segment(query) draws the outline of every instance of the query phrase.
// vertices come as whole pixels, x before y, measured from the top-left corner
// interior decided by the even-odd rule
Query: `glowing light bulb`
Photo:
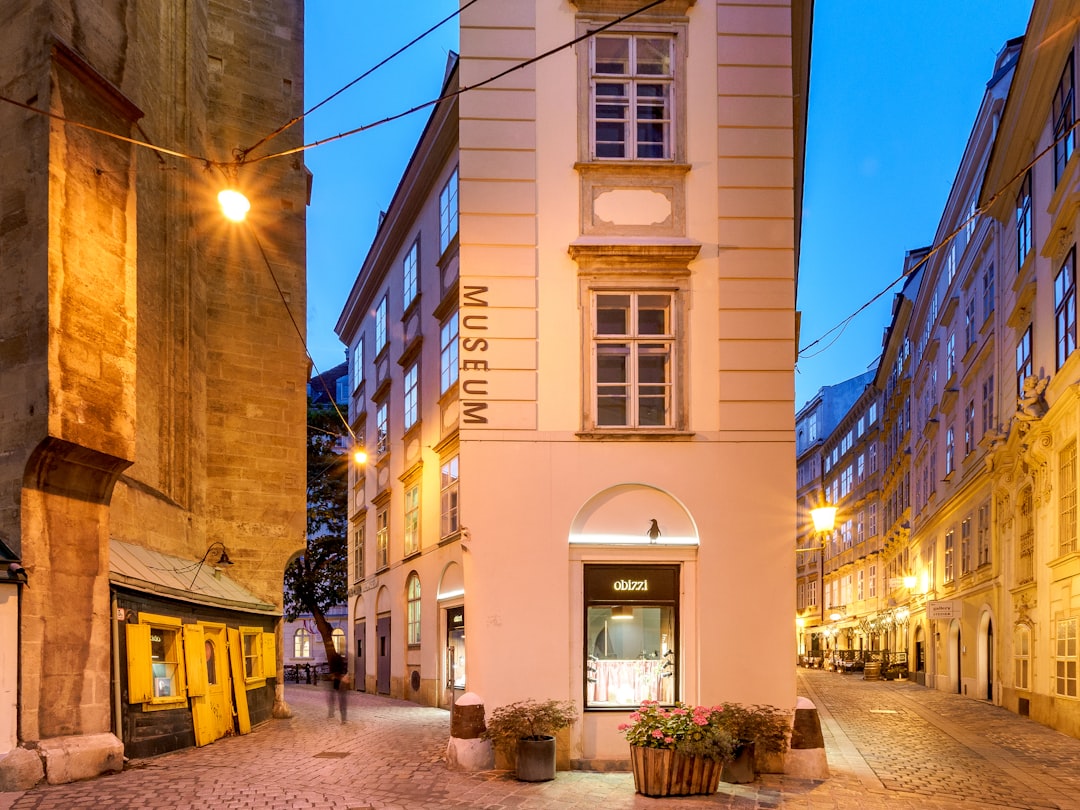
[[[244,220],[251,207],[249,200],[241,193],[232,189],[223,189],[218,196],[218,201],[221,206],[223,214],[229,219],[236,222],[240,222]]]
[[[368,457],[366,453],[363,449],[358,448],[353,451],[353,459],[356,464],[361,465],[366,464]]]

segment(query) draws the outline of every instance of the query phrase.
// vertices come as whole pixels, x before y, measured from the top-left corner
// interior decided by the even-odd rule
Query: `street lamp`
[[[224,216],[234,222],[242,222],[245,218],[251,207],[250,201],[241,192],[227,188],[218,193],[218,200],[223,212]]]
[[[814,527],[816,533],[830,532],[834,529],[837,507],[823,504],[810,510],[811,517]]]

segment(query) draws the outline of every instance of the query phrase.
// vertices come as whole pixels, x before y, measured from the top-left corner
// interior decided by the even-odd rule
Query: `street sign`
[[[960,619],[962,616],[962,603],[958,600],[932,600],[927,603],[927,617],[930,619]]]

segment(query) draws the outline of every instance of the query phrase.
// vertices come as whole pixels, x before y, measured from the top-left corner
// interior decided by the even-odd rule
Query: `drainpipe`
[[[118,603],[115,592],[111,592],[110,596],[112,639],[111,647],[112,655],[113,687],[113,720],[112,725],[114,734],[119,740],[123,740],[121,732],[121,697],[120,674]]]

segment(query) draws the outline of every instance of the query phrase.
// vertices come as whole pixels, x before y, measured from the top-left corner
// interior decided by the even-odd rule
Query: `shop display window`
[[[151,658],[151,666],[153,681],[153,698],[167,698],[179,695],[178,673],[180,648],[177,630],[169,628],[151,627],[150,636]]]
[[[587,708],[619,708],[636,707],[644,700],[653,700],[672,705],[678,698],[678,568],[674,566],[627,566],[593,565],[585,567],[585,704]]]

